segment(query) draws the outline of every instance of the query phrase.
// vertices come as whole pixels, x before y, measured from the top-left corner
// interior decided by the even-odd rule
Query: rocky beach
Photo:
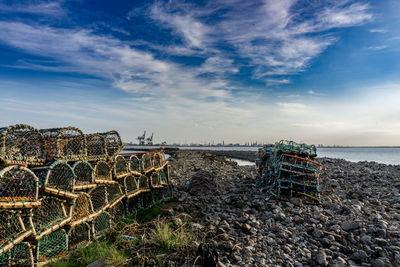
[[[171,156],[171,175],[174,185],[174,195],[177,200],[174,204],[174,212],[178,214],[187,214],[193,219],[193,226],[199,237],[195,245],[203,244],[211,249],[220,266],[400,266],[400,185],[399,166],[380,164],[373,162],[361,162],[355,163],[339,159],[321,158],[316,159],[324,165],[324,173],[320,180],[322,205],[304,204],[300,198],[287,201],[277,199],[272,195],[255,186],[257,171],[255,166],[238,166],[235,162],[229,161],[223,156],[197,151],[175,151]]]

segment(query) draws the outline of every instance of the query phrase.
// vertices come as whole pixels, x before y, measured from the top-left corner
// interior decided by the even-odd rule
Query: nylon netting
[[[107,156],[107,153],[106,140],[104,136],[99,134],[87,134],[86,137],[86,147],[87,159],[88,161],[101,160],[105,160]]]
[[[0,159],[7,163],[27,164],[34,165],[40,165],[44,163],[46,154],[44,148],[44,139],[42,134],[36,129],[28,125],[22,124],[17,125],[1,128],[0,129]]]
[[[151,174],[150,178],[151,186],[154,187],[160,187],[161,185],[160,177],[158,172],[155,172]]]
[[[141,190],[145,190],[149,189],[149,186],[148,177],[144,175],[142,175],[139,179],[139,189]]]
[[[119,133],[116,131],[110,131],[105,133],[101,133],[105,138],[106,139],[107,153],[108,157],[112,159],[113,158],[117,155],[118,155],[121,150],[122,152],[123,146]]]
[[[34,266],[34,260],[31,246],[28,242],[25,242],[18,244],[15,246],[10,250],[0,256],[0,266]]]
[[[107,197],[108,203],[112,203],[121,197],[123,194],[122,190],[119,184],[114,184],[106,186],[107,193]]]
[[[123,201],[120,201],[108,210],[109,213],[111,217],[111,221],[114,223],[117,223],[126,213],[126,211],[125,206]]]
[[[83,186],[91,184],[94,184],[93,173],[93,169],[90,163],[85,161],[78,161],[73,165],[73,169],[75,176],[75,186]]]
[[[152,157],[154,167],[157,168],[161,167],[163,163],[163,161],[162,157],[160,153],[154,153]]]
[[[59,229],[41,238],[38,242],[37,248],[36,255],[37,260],[42,262],[47,261],[53,258],[58,257],[65,256],[68,251],[68,241],[66,233],[64,229]]]
[[[125,194],[128,196],[137,192],[138,190],[138,186],[136,180],[136,178],[132,175],[130,175],[124,178],[124,182]]]
[[[0,172],[0,202],[6,202],[10,203],[21,202],[33,202],[37,201],[38,197],[38,179],[34,173],[30,170],[24,167],[13,165],[15,166],[10,166],[4,169]]]
[[[55,162],[49,167],[45,169],[41,168],[35,168],[33,169],[35,173],[38,177],[41,185],[43,185],[46,187],[58,190],[65,191],[73,192],[73,188],[75,183],[75,177],[74,172],[70,165],[65,162],[60,161]]]
[[[153,167],[153,163],[151,157],[152,156],[148,153],[147,153],[143,155],[141,159],[144,171],[148,171]]]
[[[0,251],[4,253],[3,249],[9,244],[14,242],[14,240],[26,232],[24,223],[22,222],[21,215],[19,212],[12,210],[0,210]],[[29,228],[27,224],[26,228]]]
[[[132,155],[130,158],[129,163],[130,170],[131,172],[135,172],[140,173],[141,171],[141,162],[137,156],[136,155]]]
[[[114,167],[114,173],[116,178],[121,178],[129,174],[129,167],[128,163],[124,157],[120,155],[119,155],[115,158]]]
[[[53,229],[57,225],[62,225],[65,221],[69,219],[69,215],[66,211],[64,201],[58,198],[49,196],[46,196],[41,199],[41,206],[33,210],[32,222],[37,235],[49,229]]]
[[[112,170],[109,164],[103,161],[100,161],[95,165],[94,170],[94,176],[95,180],[112,180]]]
[[[68,236],[68,250],[70,251],[75,249],[78,247],[87,245],[90,241],[91,237],[91,233],[90,235],[91,230],[89,224],[85,223],[82,223],[70,229],[67,234]]]
[[[104,208],[107,204],[107,195],[106,186],[104,185],[100,185],[90,190],[89,193],[94,211],[96,212]]]
[[[107,212],[103,212],[97,216],[93,221],[93,231],[95,238],[96,238],[102,235],[107,230],[111,227],[111,217],[109,213]]]
[[[76,221],[83,218],[87,217],[91,214],[94,213],[91,201],[91,198],[89,194],[82,192],[81,191],[76,199],[72,209],[72,217],[71,221]]]

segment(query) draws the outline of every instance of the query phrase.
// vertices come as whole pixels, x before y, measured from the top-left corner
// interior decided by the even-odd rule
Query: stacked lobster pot
[[[128,212],[134,212],[138,207],[147,206],[168,197],[167,190],[169,186],[169,167],[162,151],[133,154],[120,154],[124,146],[117,131],[85,135],[80,129],[72,127],[45,129],[39,130],[27,125],[20,124],[0,129],[0,266],[31,266],[35,264],[42,265],[63,255],[79,246],[84,245],[101,236],[120,218]]]
[[[266,146],[259,151],[260,157],[258,161],[259,173],[259,186],[267,188],[270,193],[280,198],[290,199],[293,198],[300,198],[305,202],[316,203],[320,203],[320,197],[319,180],[322,170],[322,165],[313,160],[316,156],[316,147],[313,145],[301,144],[291,141],[282,140],[273,146]]]

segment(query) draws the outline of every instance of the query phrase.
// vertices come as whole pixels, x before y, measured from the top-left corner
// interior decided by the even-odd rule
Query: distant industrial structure
[[[146,138],[146,131],[144,131],[143,135],[137,137],[138,142],[139,140],[139,145],[153,145],[153,139],[154,133],[152,133],[150,137]]]

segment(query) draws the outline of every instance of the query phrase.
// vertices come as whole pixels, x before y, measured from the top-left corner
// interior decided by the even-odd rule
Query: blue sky
[[[400,145],[400,2],[395,0],[369,1],[329,0],[199,1],[70,1],[0,1],[0,99],[1,125],[26,123],[38,128],[74,125],[88,133],[114,129],[119,130],[125,141],[131,141],[143,131],[154,132],[156,141],[180,142],[245,142],[252,141],[273,142],[284,138],[311,143],[354,145]]]

